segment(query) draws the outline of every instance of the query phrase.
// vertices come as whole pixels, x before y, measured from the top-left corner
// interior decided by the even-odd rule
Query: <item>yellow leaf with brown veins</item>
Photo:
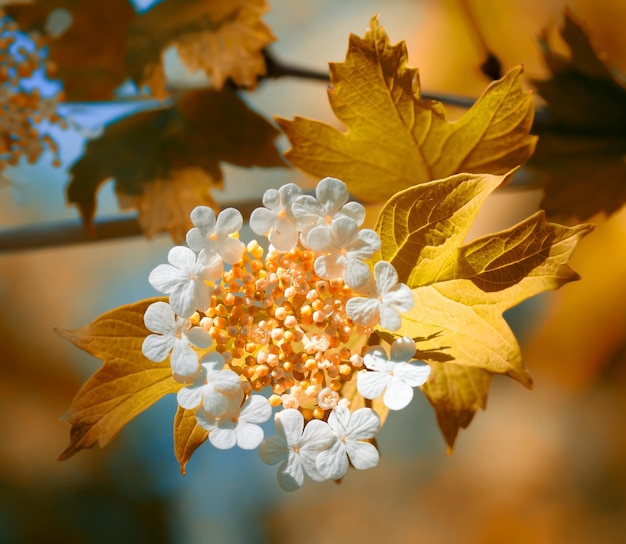
[[[258,78],[266,73],[263,49],[275,39],[270,29],[260,19],[268,9],[264,0],[165,0],[136,18],[129,32],[126,62],[131,77],[139,85],[150,84],[154,95],[165,96],[162,55],[167,46],[174,45],[177,49],[181,59],[190,71],[204,70],[214,88],[221,89],[229,78],[237,85],[254,89]]]
[[[188,410],[178,406],[174,422],[174,449],[176,458],[180,465],[181,473],[185,476],[187,463],[197,448],[205,442],[208,436],[208,432],[197,424],[196,416],[194,410]]]
[[[393,263],[400,279],[412,289],[414,307],[402,317],[402,327],[393,335],[414,338],[423,361],[433,363],[431,379],[422,388],[436,411],[440,426],[451,449],[459,428],[467,426],[476,410],[485,405],[489,383],[485,374],[506,374],[528,387],[532,387],[532,378],[522,363],[519,345],[501,313],[527,298],[577,279],[578,275],[566,263],[581,238],[592,230],[591,224],[568,227],[546,222],[543,212],[539,212],[511,228],[462,244],[485,198],[507,180],[507,176],[460,174],[407,189],[392,197],[381,211],[376,227],[382,241],[381,249],[375,257]],[[452,358],[442,363],[442,355]]]
[[[388,35],[374,17],[363,39],[351,34],[345,63],[330,63],[332,86],[328,92],[330,104],[338,119],[348,128],[343,132],[325,123],[299,117],[291,121],[279,118],[277,122],[289,138],[292,148],[284,154],[292,164],[310,174],[321,177],[332,176],[343,180],[356,197],[369,202],[384,201],[398,191],[408,187],[461,172],[502,174],[525,162],[535,149],[536,137],[529,135],[534,113],[532,93],[523,91],[521,84],[522,67],[518,67],[490,85],[471,109],[455,122],[448,122],[442,103],[430,100],[422,100],[418,72],[409,66],[405,42],[390,45]]]
[[[77,331],[57,330],[60,334],[85,351],[102,360],[104,364],[80,389],[64,417],[72,426],[69,446],[59,455],[59,460],[68,459],[80,450],[93,447],[97,442],[102,448],[131,420],[167,394],[177,392],[182,386],[173,379],[170,365],[166,363],[156,364],[142,355],[142,343],[149,333],[143,322],[145,310],[151,303],[164,299],[157,297],[117,308],[102,315],[89,325]]]

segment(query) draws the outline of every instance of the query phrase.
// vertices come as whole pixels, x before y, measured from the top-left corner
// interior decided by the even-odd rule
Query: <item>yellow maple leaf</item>
[[[507,176],[459,174],[445,179],[414,186],[395,195],[382,209],[376,227],[382,241],[381,250],[374,258],[392,262],[400,279],[412,289],[414,307],[402,317],[402,326],[396,334],[415,339],[422,359],[432,364],[432,377],[422,388],[434,408],[448,445],[451,449],[459,428],[467,426],[476,410],[485,405],[491,374],[506,374],[528,387],[532,387],[532,378],[522,363],[519,345],[501,313],[527,298],[577,279],[578,275],[566,263],[581,238],[592,230],[591,224],[567,227],[547,222],[541,211],[509,229],[482,237],[462,245],[484,199],[506,180]],[[454,359],[442,363],[442,353]]]
[[[60,455],[59,460],[67,459],[82,449],[93,447],[97,442],[102,448],[132,419],[167,394],[177,392],[181,385],[172,378],[171,366],[167,363],[157,364],[142,356],[142,344],[149,331],[145,328],[143,319],[146,308],[152,303],[164,299],[157,297],[117,308],[103,314],[86,327],[76,331],[57,330],[57,332],[88,353],[103,360],[104,364],[83,386],[77,394],[63,419],[72,424],[70,443]]]
[[[229,78],[239,86],[254,88],[259,76],[264,75],[266,71],[263,49],[275,39],[271,31],[260,19],[267,10],[265,0],[237,0],[226,2],[219,0],[165,0],[136,18],[129,32],[126,63],[132,78],[139,84],[151,85],[152,92],[158,96],[165,96],[162,59],[163,51],[172,44],[176,47],[183,62],[190,71],[204,70],[214,88],[221,89]]]
[[[529,135],[534,113],[532,93],[524,92],[521,86],[522,67],[512,70],[504,78],[491,84],[473,107],[454,123],[448,122],[442,103],[430,100],[421,100],[418,69],[409,67],[405,43],[390,45],[388,35],[374,17],[363,39],[351,34],[345,63],[330,63],[332,87],[328,91],[330,104],[337,117],[348,129],[345,133],[319,121],[296,117],[292,122],[278,117],[277,122],[294,146],[284,155],[297,167],[317,177],[332,176],[342,179],[356,197],[369,202],[383,201],[401,189],[461,172],[502,174],[526,161],[535,149],[536,137]]]

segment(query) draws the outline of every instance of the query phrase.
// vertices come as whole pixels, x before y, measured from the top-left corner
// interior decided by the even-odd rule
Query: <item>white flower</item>
[[[220,212],[216,220],[215,213],[211,208],[204,206],[196,206],[190,215],[194,227],[188,231],[186,238],[188,246],[195,251],[203,250],[210,255],[219,254],[225,263],[232,264],[237,263],[241,258],[245,248],[244,243],[228,235],[239,232],[244,222],[240,212],[233,208],[228,208]]]
[[[216,417],[225,413],[228,407],[228,399],[226,395],[236,393],[241,387],[241,382],[236,373],[228,369],[224,370],[224,358],[219,352],[210,352],[200,359],[202,372],[192,385],[180,389],[177,395],[178,404],[183,408],[191,410],[197,408],[202,404],[202,409],[207,413]]]
[[[406,312],[413,307],[413,300],[411,291],[407,285],[398,282],[398,276],[394,266],[385,261],[378,261],[374,268],[375,284],[371,281],[366,288],[368,297],[353,297],[346,302],[346,314],[356,323],[363,326],[373,326],[377,324],[386,329],[394,331],[401,327],[401,313]]]
[[[188,318],[197,310],[203,310],[208,307],[212,288],[205,282],[218,280],[217,272],[221,273],[221,264],[214,259],[209,261],[198,257],[191,249],[181,246],[175,246],[169,251],[168,258],[169,264],[158,265],[149,275],[149,282],[157,290],[170,296],[170,303],[175,312],[182,317]]]
[[[297,245],[298,239],[298,231],[295,218],[292,210],[292,206],[296,198],[301,195],[302,191],[297,185],[291,183],[283,186],[278,189],[269,189],[264,193],[263,200],[264,208],[258,208],[253,211],[249,221],[250,227],[256,234],[265,235],[269,232],[268,239],[277,251],[285,252],[289,251]]]
[[[321,475],[326,479],[339,479],[345,475],[349,466],[348,459],[356,469],[365,469],[374,467],[378,464],[379,454],[375,446],[367,442],[361,441],[373,438],[380,428],[380,419],[374,410],[367,408],[358,409],[352,414],[348,408],[341,406],[336,406],[329,415],[328,424],[336,438],[334,442],[330,448],[321,452],[317,459],[317,467]]]
[[[264,432],[258,424],[267,421],[271,417],[272,409],[267,399],[260,395],[252,395],[241,405],[244,395],[241,389],[237,393],[228,396],[228,406],[224,414],[218,417],[206,412],[201,408],[197,411],[196,416],[199,425],[209,431],[209,439],[213,446],[219,449],[230,449],[236,445],[243,449],[251,450],[256,448],[263,442]]]
[[[171,351],[171,357],[170,361],[173,373],[185,377],[194,375],[198,370],[199,365],[197,353],[192,349],[191,345],[204,349],[208,348],[212,342],[210,334],[201,327],[192,327],[189,320],[176,316],[170,305],[164,302],[155,302],[148,307],[144,315],[144,323],[150,331],[158,334],[151,334],[145,338],[142,347],[142,352],[150,361],[161,362],[165,360]]]
[[[319,226],[312,229],[308,234],[307,241],[309,247],[315,251],[329,253],[316,258],[314,265],[316,274],[324,279],[331,279],[342,278],[351,287],[356,288],[366,283],[371,276],[369,267],[362,261],[369,258],[380,248],[381,242],[377,233],[370,229],[359,230],[356,222],[348,217],[339,217],[333,221],[330,227]]]
[[[335,408],[338,404],[340,400],[340,396],[338,392],[334,391],[329,387],[324,387],[319,393],[317,398],[318,406],[324,410],[331,409]]]
[[[368,349],[364,356],[364,364],[369,370],[361,370],[357,375],[357,389],[362,396],[367,399],[374,399],[380,397],[384,391],[383,404],[393,410],[399,410],[405,408],[413,398],[413,387],[422,386],[427,380],[431,371],[430,367],[424,363],[411,359],[415,355],[416,349],[414,341],[407,337],[403,337],[396,340],[391,346],[391,355],[389,359],[383,347],[377,346]]]
[[[297,409],[286,409],[277,413],[275,417],[275,424],[277,435],[271,436],[261,444],[260,453],[261,458],[265,463],[273,465],[283,461],[278,468],[277,475],[279,484],[285,491],[294,491],[302,485],[306,473],[312,480],[320,481],[324,479],[317,469],[316,460],[319,452],[329,448],[335,438],[327,423],[316,419],[310,420],[305,428],[303,415]]]
[[[349,195],[346,185],[339,179],[327,177],[321,180],[316,187],[316,198],[309,195],[303,195],[297,198],[292,207],[294,215],[297,221],[298,230],[302,231],[303,244],[308,245],[308,234],[313,227],[320,225],[330,225],[335,218],[343,216],[353,219],[359,227],[363,222],[365,217],[365,208],[358,202],[348,202]]]

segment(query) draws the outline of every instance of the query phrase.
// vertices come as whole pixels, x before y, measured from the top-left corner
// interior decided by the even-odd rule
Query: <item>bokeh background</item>
[[[166,237],[131,239],[0,255],[0,542],[5,543],[266,543],[413,542],[436,543],[619,543],[626,533],[625,332],[626,213],[620,211],[609,219],[593,218],[599,227],[578,248],[572,263],[584,280],[524,304],[507,315],[520,340],[526,364],[536,379],[534,392],[504,378],[494,380],[488,406],[460,436],[454,453],[448,457],[430,406],[419,393],[408,409],[390,416],[378,439],[382,455],[378,468],[360,473],[350,472],[341,484],[308,482],[295,494],[282,493],[275,480],[275,468],[262,464],[257,452],[217,451],[207,444],[196,452],[182,477],[173,454],[171,428],[177,402],[167,397],[127,426],[107,448],[85,451],[62,463],[54,460],[68,442],[69,426],[59,419],[84,381],[100,364],[54,333],[54,328],[79,329],[108,309],[154,295],[146,279],[151,269],[165,260],[171,241]],[[530,77],[546,77],[536,39],[546,25],[560,22],[566,5],[587,25],[598,45],[619,70],[626,71],[626,8],[622,1],[404,0],[303,0],[270,0],[271,10],[264,19],[279,39],[272,47],[278,58],[324,71],[327,61],[343,61],[349,33],[362,34],[376,12],[393,42],[406,40],[411,64],[419,67],[424,90],[478,97],[488,82],[478,69],[485,56],[485,46],[498,55],[507,69],[523,62]],[[82,152],[85,136],[71,130],[60,135],[63,168],[52,169],[47,155],[36,166],[21,166],[10,171],[12,185],[0,191],[0,229],[77,218],[77,211],[64,205],[65,170]],[[246,100],[261,113],[290,118],[297,114],[336,123],[327,104],[324,83],[288,79],[265,82]],[[242,194],[260,196],[265,188],[291,182],[311,185],[313,181],[295,170],[246,170],[225,166],[225,190],[214,192],[218,201],[232,203]],[[509,226],[535,211],[541,196],[540,191],[511,191],[490,197],[471,236]],[[122,107],[84,109],[76,119],[94,129],[123,112]],[[110,182],[99,193],[98,218],[119,215]]]

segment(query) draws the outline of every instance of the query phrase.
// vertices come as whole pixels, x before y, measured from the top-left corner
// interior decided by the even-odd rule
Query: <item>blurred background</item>
[[[386,542],[463,543],[619,543],[626,533],[625,330],[626,215],[622,210],[609,218],[595,217],[596,231],[583,240],[571,263],[584,279],[527,302],[507,315],[520,341],[525,362],[536,380],[533,392],[508,379],[494,379],[487,410],[478,414],[467,431],[462,431],[453,454],[448,457],[431,408],[419,393],[408,409],[391,415],[378,438],[382,457],[377,469],[349,473],[341,484],[308,482],[293,495],[281,491],[275,480],[275,468],[262,464],[257,452],[219,451],[206,444],[195,453],[183,477],[174,456],[171,431],[176,400],[168,396],[128,425],[106,449],[85,450],[66,462],[54,461],[68,442],[70,426],[59,420],[83,382],[98,368],[99,362],[56,335],[53,328],[79,329],[107,310],[154,295],[146,279],[151,269],[165,260],[172,241],[166,236],[0,254],[0,367],[0,543],[191,543]],[[546,77],[536,39],[546,25],[560,22],[567,5],[585,24],[615,67],[626,72],[626,6],[620,1],[385,0],[304,1],[270,0],[271,10],[264,18],[278,39],[271,47],[279,59],[323,71],[328,61],[343,61],[349,33],[363,34],[371,17],[377,12],[393,43],[406,40],[411,65],[418,66],[424,91],[478,97],[488,83],[479,68],[489,47],[508,69],[523,62],[530,77]],[[34,166],[22,165],[9,171],[11,185],[0,189],[0,229],[78,217],[63,201],[68,167],[82,154],[84,135],[70,129],[58,134],[63,167],[54,170],[47,154]],[[267,117],[301,115],[337,124],[327,103],[325,83],[287,79],[264,81],[246,102]],[[241,169],[225,165],[225,190],[213,192],[217,201],[232,203],[242,194],[261,196],[265,188],[291,182],[310,185],[315,181],[292,169]],[[534,212],[541,197],[540,191],[510,191],[490,197],[471,236],[507,227]],[[82,111],[81,123],[94,129],[123,113],[123,109],[96,107]],[[98,193],[98,218],[119,215],[111,182]]]

